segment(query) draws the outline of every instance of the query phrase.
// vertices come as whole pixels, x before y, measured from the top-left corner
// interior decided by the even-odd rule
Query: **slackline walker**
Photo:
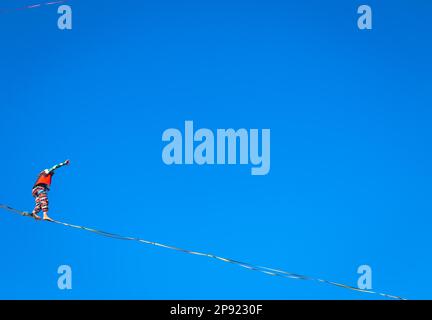
[[[278,277],[317,282],[326,284],[350,290],[355,291],[377,295],[392,299],[407,300],[399,296],[374,291],[361,289],[351,286],[335,282],[293,273],[281,270],[260,266],[253,265],[248,263],[235,260],[207,253],[198,252],[150,241],[134,237],[129,237],[111,233],[82,226],[67,223],[51,219],[47,219],[46,221],[56,224],[72,228],[79,229],[94,233],[102,236],[122,240],[134,241],[140,243],[182,252],[184,253],[211,258],[225,262],[234,264],[247,269],[263,273],[272,276],[278,276]],[[32,217],[33,215],[27,212],[18,210],[3,204],[0,204],[0,208],[23,216]]]

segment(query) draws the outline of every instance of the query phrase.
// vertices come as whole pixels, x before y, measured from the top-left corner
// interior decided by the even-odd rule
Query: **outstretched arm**
[[[68,160],[65,161],[56,165],[49,169],[48,170],[47,174],[51,173],[52,172],[63,166],[68,165],[69,165],[70,161]]]

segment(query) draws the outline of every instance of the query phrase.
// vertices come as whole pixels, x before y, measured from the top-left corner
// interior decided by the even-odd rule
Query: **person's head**
[[[46,175],[50,174],[50,173],[49,169],[45,169],[41,172]],[[54,171],[51,171],[51,175],[54,175]]]

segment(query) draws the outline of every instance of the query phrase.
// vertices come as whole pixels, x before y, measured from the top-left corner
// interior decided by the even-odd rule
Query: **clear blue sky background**
[[[33,207],[31,188],[38,171],[70,157],[72,166],[58,170],[50,196],[52,217],[60,220],[193,249],[354,285],[358,282],[357,266],[368,263],[373,269],[373,289],[412,298],[431,298],[431,147],[431,20],[432,4],[428,1],[366,1],[373,7],[373,31],[357,30],[357,8],[364,1],[173,1],[70,1],[73,9],[73,31],[58,31],[56,6],[0,14],[1,49],[0,54],[0,163],[3,185],[0,192],[0,202],[28,211]],[[0,298],[49,299],[81,298],[86,299],[375,299],[371,296],[313,283],[270,277],[228,264],[148,246],[116,240],[0,212]],[[182,128],[185,120],[193,120],[197,128],[270,128],[272,132],[272,168],[268,177],[252,177],[248,166],[168,167],[161,161],[162,133],[166,128]],[[57,290],[57,268],[66,263],[73,269],[73,291]],[[21,7],[33,1],[1,0],[1,8]]]

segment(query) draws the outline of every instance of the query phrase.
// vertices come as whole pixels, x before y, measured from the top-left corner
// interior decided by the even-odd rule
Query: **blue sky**
[[[3,182],[0,202],[25,210],[32,210],[31,188],[38,171],[70,157],[72,164],[55,175],[50,198],[51,215],[56,219],[215,254],[353,285],[357,285],[357,267],[366,263],[373,269],[373,289],[416,299],[430,299],[431,275],[431,148],[431,3],[424,1],[367,1],[373,10],[373,31],[357,30],[357,1],[108,1],[87,1],[73,0],[73,31],[59,31],[55,6],[0,14],[2,49],[0,53],[0,141]],[[0,219],[1,248],[0,299],[375,299],[368,295],[313,283],[269,277],[224,263],[132,243],[118,241],[1,212]],[[196,128],[271,128],[271,174],[261,177],[251,176],[249,166],[166,166],[161,159],[163,130],[183,127],[185,120],[193,120]],[[57,267],[64,264],[73,267],[73,290],[61,292],[57,287]],[[27,1],[1,1],[0,8],[11,8],[31,4]]]

